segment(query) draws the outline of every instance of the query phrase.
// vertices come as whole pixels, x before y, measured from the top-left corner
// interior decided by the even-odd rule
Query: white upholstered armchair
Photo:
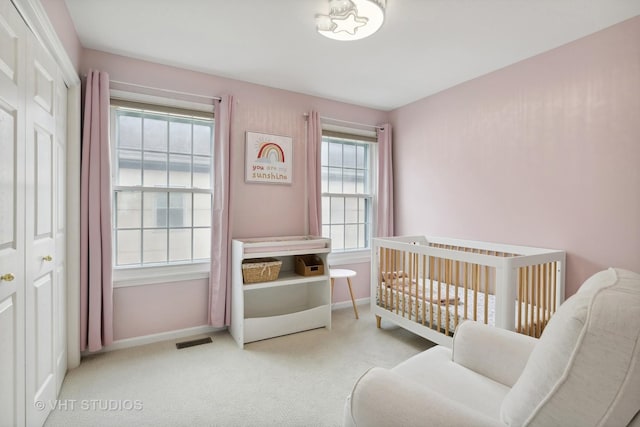
[[[411,358],[392,369],[373,368],[359,379],[346,403],[344,425],[349,426],[613,426],[640,426],[640,275],[620,269],[607,269],[589,278],[573,296],[566,300],[555,314],[539,339],[469,321],[463,322],[456,331],[452,350],[439,345]]]

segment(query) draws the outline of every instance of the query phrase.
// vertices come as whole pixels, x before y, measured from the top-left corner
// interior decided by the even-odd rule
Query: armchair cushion
[[[380,368],[373,368],[360,378],[346,404],[344,425],[373,427],[382,426],[423,426],[428,425],[475,426],[479,427],[500,426],[499,420],[477,412],[465,405],[450,399],[438,392],[434,391],[420,383],[411,381],[396,372]]]
[[[453,342],[453,361],[493,380],[507,386],[512,387],[521,374],[533,349],[537,343],[538,339],[480,323],[468,320],[461,323],[456,330]]]
[[[499,420],[500,414],[500,405],[509,388],[491,379],[453,362],[451,349],[441,346],[436,346],[412,357],[393,368],[391,372],[404,379],[405,383],[416,383],[449,399],[480,413]],[[394,389],[385,388],[383,392],[387,394]],[[422,403],[423,410],[426,403]]]
[[[552,318],[534,349],[522,374],[504,400],[501,410],[501,420],[510,425],[627,425],[640,408],[640,369],[638,365],[640,346],[640,275],[622,270],[609,269],[596,274],[587,280],[575,295],[567,299]]]

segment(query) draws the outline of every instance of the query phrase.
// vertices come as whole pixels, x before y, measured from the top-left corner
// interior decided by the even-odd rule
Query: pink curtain
[[[385,124],[378,132],[378,190],[377,195],[378,199],[376,233],[378,237],[388,237],[394,235],[394,218],[393,214],[394,210],[393,183],[392,138],[392,128],[390,124]]]
[[[322,133],[320,119],[318,113],[313,111],[308,115],[307,128],[307,194],[308,200],[309,234],[311,235],[320,236],[322,231],[321,228],[321,177],[320,154],[322,137]]]
[[[81,193],[80,246],[81,259],[80,268],[80,350],[97,351],[113,342],[112,310],[113,294],[112,271],[111,175],[110,167],[109,130],[109,77],[107,73],[94,70],[90,70],[87,76],[84,111],[81,168]]]
[[[231,163],[231,127],[233,112],[233,97],[228,95],[223,97],[221,101],[216,101],[215,108],[214,168],[214,191],[213,198],[212,231],[211,264],[209,290],[209,324],[216,327],[230,326],[231,316],[230,308],[231,296],[231,240],[232,218],[230,214],[232,200],[231,195],[231,180],[232,176]]]

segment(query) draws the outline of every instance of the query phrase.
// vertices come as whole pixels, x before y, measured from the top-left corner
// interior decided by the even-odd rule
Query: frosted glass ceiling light
[[[331,39],[344,41],[357,40],[370,36],[378,30],[382,25],[384,21],[385,0],[329,0],[330,10],[329,15],[318,14],[316,17],[317,31],[324,36]]]

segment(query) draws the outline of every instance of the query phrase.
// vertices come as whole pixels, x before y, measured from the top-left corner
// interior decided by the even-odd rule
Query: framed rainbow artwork
[[[245,182],[264,183],[291,184],[293,168],[292,161],[292,138],[283,136],[265,134],[246,131],[246,138],[245,167]]]

